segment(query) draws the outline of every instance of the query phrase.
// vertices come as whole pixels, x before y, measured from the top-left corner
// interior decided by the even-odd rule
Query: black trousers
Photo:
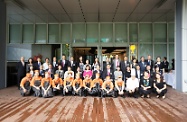
[[[53,94],[56,95],[63,95],[63,86],[60,86],[60,89],[53,88]]]
[[[77,95],[82,96],[82,89],[81,87],[78,91],[77,93],[73,88],[72,94],[74,95]],[[77,90],[79,87],[76,87]]]
[[[22,75],[17,75],[17,86],[19,90],[20,88],[20,86],[21,80],[26,76]]]
[[[124,89],[123,91],[123,93],[124,91],[123,95],[119,95],[119,93],[117,92],[119,92],[117,88],[115,86],[114,91],[114,97],[122,96],[126,95],[125,94],[124,95],[125,91]],[[122,87],[120,87],[120,90],[122,90]]]
[[[135,88],[134,92],[131,92],[127,91],[128,96],[131,97],[138,97],[139,95],[139,88]]]
[[[144,90],[141,86],[139,90],[140,94],[140,95],[144,95],[145,96],[149,95],[152,91],[152,89],[150,89]]]
[[[73,89],[73,87],[71,86],[67,86],[69,87],[65,87],[69,90],[68,91],[67,93],[65,89],[63,89],[63,95],[70,94],[71,96]]]
[[[101,97],[103,97],[110,96],[115,97],[114,94],[114,90],[113,90],[108,93],[104,90],[103,89],[101,93]]]
[[[156,94],[160,96],[164,96],[167,92],[167,89],[162,90],[159,94],[156,90]]]

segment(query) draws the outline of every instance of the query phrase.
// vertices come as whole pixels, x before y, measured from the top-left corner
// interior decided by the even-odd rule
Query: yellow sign
[[[130,45],[130,49],[132,54],[133,54],[136,48],[136,45]]]

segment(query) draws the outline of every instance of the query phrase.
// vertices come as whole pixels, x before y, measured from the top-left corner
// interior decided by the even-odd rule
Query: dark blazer
[[[105,60],[103,63],[103,71],[107,68],[107,62]],[[110,62],[108,64],[110,64],[112,70],[112,66]]]
[[[45,70],[39,70],[39,75],[42,77],[46,76],[45,75]]]
[[[106,77],[107,75],[108,77],[108,73],[107,69],[105,69],[102,74],[103,81]],[[111,68],[110,71],[110,78],[114,80],[114,72]]]
[[[112,67],[114,71],[115,71],[117,67],[116,63],[116,59],[114,59],[112,63]],[[121,62],[119,59],[118,59],[119,67]]]
[[[141,72],[144,72],[146,68],[147,64],[147,62],[144,62],[144,65],[143,62],[140,61],[138,64],[139,64]]]
[[[163,60],[162,64],[162,68],[165,68],[163,69],[168,70],[169,64],[169,62],[168,61],[164,62]]]
[[[26,75],[26,63],[24,63],[24,66],[23,66],[21,61],[20,60],[17,64],[17,68],[16,66],[17,70],[17,75],[20,77],[22,77]]]
[[[154,67],[154,61],[152,60],[149,61],[147,60],[144,61],[148,64],[146,65],[150,65],[151,69],[152,71]]]
[[[62,67],[62,69],[65,73],[67,70],[68,65],[69,67],[69,61],[67,60],[65,60],[65,64],[63,65],[63,61],[61,59],[59,65],[61,65]]]
[[[42,63],[41,61],[39,66],[38,62],[35,62],[33,66],[34,68],[34,70],[39,70],[41,65],[42,65]]]
[[[92,80],[96,78],[96,73],[98,73],[98,71],[96,69],[94,72],[93,70]],[[99,70],[100,76],[101,80],[102,78],[103,72],[101,71],[103,70]]]
[[[140,80],[143,76],[143,72],[140,71]],[[138,78],[138,71],[136,69],[136,78]]]
[[[125,61],[121,61],[120,66],[120,68],[123,73],[123,75],[126,71],[127,66],[130,66],[130,62],[128,61],[127,60],[125,64]]]
[[[72,65],[70,60],[69,62],[69,66],[71,66],[72,71],[75,72],[76,72],[78,64],[76,63],[78,62],[73,61]]]
[[[51,63],[53,70],[54,68],[54,73],[57,69],[58,71],[58,63],[57,61],[55,65],[53,64],[55,62],[52,62],[52,65]]]

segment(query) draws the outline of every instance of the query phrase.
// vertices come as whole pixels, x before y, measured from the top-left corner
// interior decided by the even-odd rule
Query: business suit
[[[17,64],[17,68],[16,66],[17,70],[17,85],[19,90],[20,86],[20,83],[23,77],[24,78],[26,74],[26,64],[24,61],[23,64],[20,60]]]
[[[62,69],[65,73],[67,70],[68,65],[69,67],[69,61],[67,60],[61,60],[59,64],[60,65],[62,66]],[[64,63],[65,63],[65,64],[64,65]]]
[[[41,62],[37,62],[35,63],[34,64],[34,70],[40,70],[40,66],[43,64]]]
[[[93,72],[92,79],[93,81],[96,77],[96,73],[99,73],[100,75],[101,80],[102,78],[102,72],[103,74],[102,70],[98,70],[100,71],[96,70],[94,71]]]
[[[143,72],[142,72],[139,70],[134,71],[136,72],[136,78],[138,78],[140,80],[143,76]]]
[[[52,67],[54,70],[55,73],[57,69],[58,71],[58,63],[56,62],[52,62]]]
[[[71,66],[72,71],[75,72],[76,72],[77,66],[77,62],[73,61],[69,61],[69,66]]]
[[[123,74],[123,80],[125,80],[125,73],[128,66],[130,67],[130,62],[128,61],[121,61],[120,66],[120,68]]]
[[[114,59],[112,65],[113,70],[115,71],[116,70],[118,66],[120,66],[121,61],[118,59]]]
[[[114,80],[114,73],[112,69],[111,68],[109,73],[108,70],[109,69],[105,69],[102,74],[103,81],[106,77],[106,76],[110,76],[110,79]]]
[[[103,64],[103,71],[106,69],[108,64],[111,65],[111,63],[109,62],[104,61]],[[112,68],[111,67],[111,69],[112,69]]]
[[[163,61],[162,64],[162,68],[164,68],[166,72],[168,72],[169,62],[167,61]]]
[[[140,61],[139,64],[141,72],[144,72],[146,70],[147,62],[144,62]]]
[[[154,66],[154,61],[152,60],[147,60],[144,62],[146,62],[148,66],[149,64],[151,68],[151,72],[153,70]]]

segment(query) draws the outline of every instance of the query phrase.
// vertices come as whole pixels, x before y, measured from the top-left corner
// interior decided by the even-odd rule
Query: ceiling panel
[[[84,18],[83,18],[82,14],[69,14],[69,15],[73,22],[84,22]]]
[[[86,21],[89,22],[98,22],[98,14],[85,14]]]
[[[117,13],[131,13],[139,1],[140,0],[121,0],[119,6]]]
[[[78,0],[59,0],[64,7],[68,14],[78,14],[76,13],[81,14],[81,9],[80,9]]]
[[[129,15],[130,14],[116,14],[115,17],[114,22],[124,22],[126,20]]]
[[[81,4],[84,14],[94,14],[98,13],[98,10],[99,4],[98,0],[80,0]]]
[[[113,15],[115,14],[101,14],[100,17],[100,21],[103,22],[112,22],[113,18]]]
[[[108,1],[104,0],[100,0],[99,3],[99,7],[101,15],[102,14],[108,14],[115,13],[116,8],[118,3],[118,0],[106,0]]]

